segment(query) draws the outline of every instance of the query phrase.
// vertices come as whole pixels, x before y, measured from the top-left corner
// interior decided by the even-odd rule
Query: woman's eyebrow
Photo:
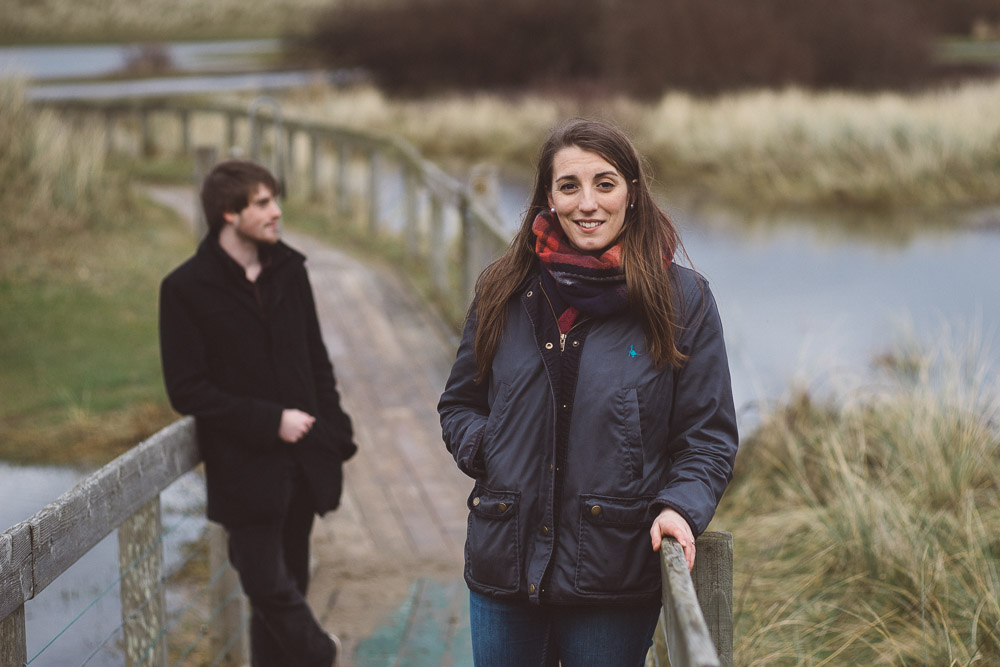
[[[600,172],[594,175],[594,179],[598,179],[608,177],[623,178],[616,170],[608,170],[606,171]],[[575,174],[566,174],[568,175],[558,176],[555,179],[556,182],[564,180],[579,180],[579,177]]]

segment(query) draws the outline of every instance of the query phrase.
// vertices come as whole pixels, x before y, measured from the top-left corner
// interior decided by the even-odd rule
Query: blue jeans
[[[653,636],[660,610],[660,604],[622,607],[610,606],[535,606],[525,602],[509,602],[470,592],[470,617],[474,662],[477,667],[557,667],[561,662],[562,667],[642,667]]]

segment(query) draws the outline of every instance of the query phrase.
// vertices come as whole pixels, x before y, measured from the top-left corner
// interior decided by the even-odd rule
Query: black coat
[[[210,236],[201,243],[196,254],[168,275],[162,282],[160,296],[160,340],[164,378],[170,402],[178,412],[196,417],[199,444],[206,466],[209,518],[230,526],[280,517],[291,493],[293,480],[305,478],[315,511],[321,514],[338,506],[342,487],[341,463],[356,452],[351,421],[341,407],[332,368],[322,339],[304,256],[282,243],[268,249],[264,268],[254,285],[245,279],[242,268],[220,248],[216,238]],[[278,433],[282,410],[295,407],[316,417],[316,423],[307,436],[293,445],[279,440]]]

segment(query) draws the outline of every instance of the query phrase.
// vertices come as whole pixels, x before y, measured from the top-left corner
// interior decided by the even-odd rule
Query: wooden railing
[[[664,540],[661,547],[661,572],[663,612],[661,618],[661,628],[669,654],[669,667],[733,667],[733,621],[732,598],[733,546],[732,534],[725,532],[705,532],[697,540],[695,566],[689,574],[681,546],[672,537]]]
[[[463,308],[471,298],[475,279],[488,262],[503,252],[510,240],[495,212],[485,208],[470,186],[448,175],[400,138],[280,118],[271,104],[255,105],[253,114],[236,107],[187,105],[147,100],[126,102],[63,102],[53,105],[74,116],[101,115],[109,151],[127,150],[146,155],[165,152],[188,156],[195,152],[194,118],[212,115],[224,119],[212,153],[232,154],[234,147],[246,145],[252,157],[270,165],[290,195],[332,202],[338,218],[360,220],[374,238],[386,233],[402,234],[408,254],[424,262],[436,295]],[[130,486],[125,496],[110,482],[86,481],[80,485],[80,497],[71,492],[29,520],[0,536],[0,666],[19,665],[24,643],[23,604],[88,548],[137,509],[147,513],[127,520],[140,525],[158,509],[157,495],[173,478],[198,463],[190,421],[184,421],[160,433],[97,473],[103,479],[138,479],[144,473],[157,482],[141,484],[143,495]],[[673,540],[665,540],[661,558],[664,608],[661,631],[669,647],[671,667],[731,667],[733,658],[732,575],[732,536],[727,533],[706,533],[699,537],[695,569],[688,573],[680,546]],[[403,185],[402,219],[393,231],[380,207],[385,200],[386,174],[392,163],[400,171]],[[94,502],[95,507],[116,506],[70,530],[63,518]],[[161,117],[175,126],[173,146],[163,145],[165,134],[153,131],[153,117]],[[76,554],[52,558],[51,552]],[[269,144],[265,124],[272,123]],[[272,106],[267,117],[259,109]]]
[[[396,232],[402,237],[408,257],[423,263],[435,297],[454,304],[467,304],[471,298],[475,280],[484,266],[503,252],[510,241],[495,211],[489,210],[470,183],[461,182],[421,156],[415,148],[401,138],[282,117],[268,97],[254,102],[251,110],[231,106],[186,104],[153,100],[105,101],[63,101],[44,104],[76,117],[98,116],[105,127],[106,147],[109,152],[129,151],[138,155],[193,155],[196,146],[213,146],[222,157],[241,153],[267,164],[285,186],[286,195],[330,202],[338,219],[356,221],[373,237]],[[402,189],[402,200],[390,212],[383,209],[392,189]],[[209,124],[216,129],[204,131]]]
[[[118,537],[123,648],[127,664],[166,665],[165,613],[160,494],[179,477],[200,463],[193,420],[187,417],[162,430],[92,474],[30,518],[0,533],[0,667],[20,667],[28,662],[24,606],[106,536],[118,528]],[[222,654],[231,653],[223,664],[241,664],[243,643],[232,639],[243,632],[244,613],[240,609],[239,584],[231,569],[223,565],[223,574],[215,579],[212,600],[231,600],[230,609],[218,615],[211,631],[214,645]],[[211,555],[211,561],[225,563],[224,551]]]

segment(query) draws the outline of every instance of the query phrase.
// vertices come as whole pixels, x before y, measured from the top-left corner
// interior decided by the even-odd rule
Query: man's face
[[[280,221],[282,213],[273,194],[269,188],[260,184],[250,198],[247,206],[237,213],[225,213],[226,222],[231,224],[238,237],[258,244],[273,245],[280,239]]]

